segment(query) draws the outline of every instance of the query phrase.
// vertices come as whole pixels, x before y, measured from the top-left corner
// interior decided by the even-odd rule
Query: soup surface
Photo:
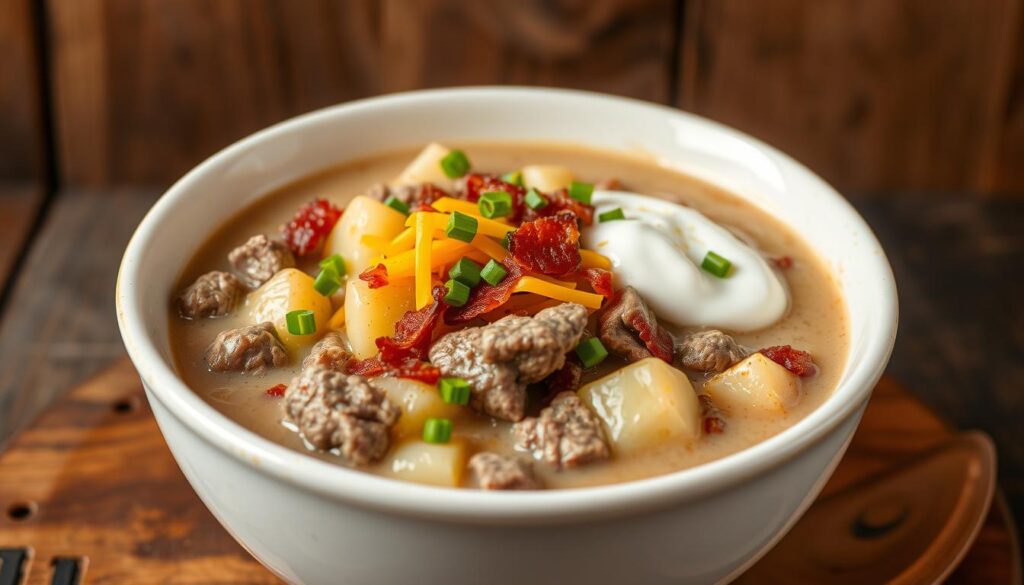
[[[563,488],[622,482],[677,471],[734,453],[782,431],[804,417],[828,397],[841,375],[847,353],[846,308],[829,270],[801,238],[760,209],[714,187],[641,158],[560,144],[455,144],[468,156],[474,173],[500,174],[545,164],[533,181],[555,181],[568,168],[574,180],[598,185],[592,202],[602,218],[582,228],[581,244],[609,257],[616,290],[633,283],[644,298],[658,296],[657,324],[677,340],[672,365],[653,356],[634,362],[614,349],[601,363],[583,368],[580,381],[554,377],[527,385],[525,419],[533,422],[557,391],[581,388],[582,404],[598,417],[607,453],[602,456],[569,460],[563,443],[562,459],[545,458],[543,445],[526,446],[516,440],[515,422],[440,400],[436,385],[411,382],[422,395],[391,388],[387,396],[404,411],[390,429],[387,450],[356,462],[330,449],[317,449],[286,411],[285,389],[303,370],[303,360],[313,342],[332,326],[343,334],[362,318],[354,309],[393,301],[369,296],[361,306],[344,296],[373,294],[359,274],[374,265],[352,252],[338,292],[320,299],[315,334],[287,335],[279,313],[276,334],[284,344],[284,364],[257,372],[215,371],[206,350],[223,331],[250,326],[274,313],[259,292],[275,283],[246,286],[246,294],[226,316],[183,318],[174,302],[170,311],[170,335],[179,374],[196,393],[229,418],[260,435],[303,454],[374,473],[433,484],[477,487],[479,478],[466,463],[474,453],[489,452],[504,456],[531,475],[528,487]],[[180,291],[208,272],[238,270],[227,257],[256,233],[276,237],[302,204],[321,197],[346,210],[334,231],[354,212],[353,198],[379,183],[394,183],[417,153],[402,151],[348,163],[286,187],[238,213],[200,247],[180,277]],[[624,208],[623,228],[648,230],[631,216],[634,209],[651,214],[652,226],[666,216],[655,204],[633,205],[633,194],[643,194],[697,210],[765,259],[769,277],[735,261],[714,291],[700,284],[722,265],[698,266],[686,281],[674,277],[686,259],[651,247],[641,238],[631,247],[607,240],[628,237],[610,222]],[[680,366],[679,340],[708,329],[722,329],[743,352],[708,372]],[[459,325],[441,324],[431,334],[435,342],[447,332],[484,325],[507,313],[530,315],[560,302],[527,291],[490,313]],[[333,232],[315,251],[296,259],[296,269],[317,277],[322,259],[341,250]],[[620,297],[598,298],[601,309],[588,308],[587,329],[578,340],[601,339],[601,315]],[[406,286],[405,308],[414,309],[415,279],[391,276],[389,284],[377,292]],[[394,237],[357,237],[359,243],[384,256]],[[755,350],[789,345],[809,354],[815,366],[809,372],[800,352]],[[569,362],[588,365],[596,356],[569,348]],[[353,360],[371,357],[377,348],[356,350],[356,340],[348,330]],[[423,432],[427,417],[448,422],[451,438],[441,428]],[[694,301],[719,290],[728,303],[720,306]],[[443,284],[454,259],[433,273],[431,285]],[[673,235],[693,236],[671,223],[661,225],[668,243]],[[584,295],[601,295],[582,278],[571,284]],[[651,392],[645,403],[621,407],[642,392]],[[467,255],[483,267],[488,257],[477,250]],[[392,374],[370,379],[375,384],[395,384]],[[678,239],[679,250],[690,252],[695,240]],[[748,292],[743,278],[756,278],[759,290]],[[633,388],[613,377],[617,374],[639,380]],[[530,184],[528,172],[505,179]],[[457,199],[457,186],[438,180]],[[703,315],[715,315],[706,323],[693,323]],[[517,240],[512,250],[518,253],[527,247]],[[781,300],[771,287],[781,282]],[[606,267],[605,259],[583,256]],[[572,425],[555,429],[572,435]],[[674,376],[690,380],[692,390]],[[395,335],[393,322],[385,333]]]

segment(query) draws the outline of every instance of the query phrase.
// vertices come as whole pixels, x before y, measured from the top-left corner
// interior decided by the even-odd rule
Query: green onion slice
[[[534,188],[530,188],[525,195],[524,201],[529,208],[535,210],[540,210],[547,206],[549,202],[546,197],[542,195]]]
[[[507,274],[507,270],[499,263],[492,258],[483,268],[480,273],[481,278],[489,284],[496,287],[504,278]]]
[[[453,424],[451,420],[444,418],[429,418],[424,422],[422,439],[428,443],[441,444],[448,443],[451,438],[453,428]]]
[[[732,266],[731,261],[723,257],[712,251],[708,251],[701,264],[702,269],[719,278],[727,278]]]
[[[598,215],[599,222],[607,222],[619,220],[624,220],[625,216],[622,208],[616,208],[608,211],[604,212]]]
[[[459,150],[452,150],[446,156],[441,159],[440,164],[442,170],[447,177],[452,178],[458,178],[463,176],[471,169],[470,161],[463,151]]]
[[[409,205],[395,196],[391,194],[384,202],[385,205],[405,215],[409,215],[410,211]]]
[[[443,401],[451,404],[466,405],[470,402],[471,393],[469,384],[465,379],[456,377],[446,377],[439,380],[438,388]]]
[[[287,330],[290,334],[300,336],[310,335],[316,332],[316,325],[314,312],[310,310],[295,310],[287,313],[285,317]]]
[[[521,171],[511,171],[500,176],[501,180],[514,185],[523,186],[523,180]]]
[[[336,270],[332,267],[328,266],[321,269],[314,282],[314,287],[322,296],[329,297],[335,294],[339,289],[341,285],[341,280]]]
[[[450,278],[460,282],[471,288],[477,285],[481,279],[481,266],[467,257],[463,257],[451,267],[448,273]]]
[[[470,287],[457,280],[449,279],[445,285],[447,292],[443,299],[449,306],[459,307],[463,306],[468,300],[470,292]]]
[[[575,351],[585,368],[590,368],[600,363],[609,356],[608,352],[599,339],[595,337],[592,337],[583,341],[576,347]]]
[[[508,216],[511,212],[513,199],[507,191],[492,191],[481,194],[478,204],[479,210],[484,217],[490,219]]]
[[[594,188],[593,184],[574,181],[570,184],[569,191],[569,196],[574,199],[588,205],[591,204],[591,201]]]
[[[322,260],[318,265],[322,268],[333,268],[337,274],[339,278],[345,276],[347,271],[345,261],[339,254],[332,254],[332,255]]]
[[[471,242],[475,236],[477,231],[478,225],[477,219],[473,217],[454,210],[451,215],[446,229],[446,233],[448,237],[466,242]]]

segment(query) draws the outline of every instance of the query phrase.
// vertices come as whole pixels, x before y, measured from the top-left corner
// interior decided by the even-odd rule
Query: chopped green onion
[[[530,188],[527,192],[524,200],[526,204],[530,209],[537,210],[543,209],[545,207],[549,204],[547,198],[540,194],[537,190]]]
[[[450,442],[453,428],[453,424],[451,420],[444,418],[427,418],[424,423],[422,439],[428,443],[442,444]]]
[[[521,171],[513,171],[504,174],[501,176],[501,180],[514,185],[523,186],[523,180]]]
[[[321,269],[314,282],[314,287],[322,296],[329,297],[335,294],[339,289],[341,285],[341,281],[336,271],[333,267],[328,266]]]
[[[511,236],[512,232],[508,232],[502,239],[500,243],[504,249],[508,250],[510,247]]]
[[[706,271],[719,278],[726,278],[732,267],[731,261],[710,250],[705,256],[700,266]]]
[[[300,336],[310,335],[316,332],[316,325],[314,312],[310,310],[295,310],[287,313],[285,317],[287,330],[290,334]]]
[[[466,242],[471,242],[477,233],[478,223],[476,218],[457,211],[454,211],[451,215],[446,229],[446,233],[448,237]]]
[[[595,337],[592,337],[583,341],[576,347],[575,352],[583,364],[587,368],[592,367],[600,363],[608,356],[608,352],[599,339]]]
[[[405,215],[409,215],[410,210],[409,205],[400,199],[393,195],[390,195],[384,202],[385,205]]]
[[[595,186],[592,184],[574,181],[570,184],[569,191],[569,196],[574,199],[588,205],[591,203],[592,195]]]
[[[456,377],[448,377],[439,379],[439,391],[443,401],[450,404],[467,405],[470,400],[471,393],[469,384],[465,379]]]
[[[475,286],[480,282],[481,276],[480,277],[481,266],[467,257],[463,257],[451,267],[448,273],[450,278],[460,282],[471,288]]]
[[[463,306],[468,300],[470,292],[470,287],[457,280],[449,279],[445,285],[447,292],[443,300],[450,306],[459,307]]]
[[[445,175],[450,178],[458,178],[464,176],[469,170],[471,165],[469,160],[463,151],[459,150],[453,150],[440,160],[440,165]]]
[[[478,206],[482,215],[488,219],[504,217],[510,214],[512,206],[512,197],[507,191],[490,191],[482,194],[479,199]]]
[[[600,222],[608,222],[618,220],[624,220],[625,218],[622,208],[617,208],[601,213],[598,217]]]
[[[345,276],[347,271],[344,259],[338,254],[332,254],[332,255],[322,260],[319,264],[321,268],[333,268],[337,274],[339,278]]]
[[[504,279],[507,274],[507,270],[499,263],[492,258],[484,267],[481,271],[480,275],[482,279],[491,285],[496,286]]]

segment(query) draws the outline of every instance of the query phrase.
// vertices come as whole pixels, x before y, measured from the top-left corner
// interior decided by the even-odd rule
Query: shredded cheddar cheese
[[[582,258],[582,264],[584,268],[597,268],[607,270],[612,270],[612,263],[607,257],[591,250],[580,249],[580,254]]]
[[[508,252],[503,246],[486,236],[478,234],[470,244],[498,262],[502,262],[506,257]]]
[[[522,276],[513,288],[513,292],[530,292],[560,301],[577,303],[591,309],[599,309],[604,298],[602,295],[575,290],[531,276]]]
[[[328,327],[333,330],[343,330],[345,323],[345,307],[341,306],[333,315],[328,322]]]
[[[414,214],[416,218],[415,227],[415,239],[414,258],[415,268],[414,272],[415,282],[415,306],[417,310],[426,306],[431,300],[431,260],[433,228],[430,217],[425,213]],[[388,274],[392,275],[390,269]]]

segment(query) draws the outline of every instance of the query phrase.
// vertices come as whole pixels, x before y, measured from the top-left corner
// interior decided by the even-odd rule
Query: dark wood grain
[[[471,84],[503,84],[546,85],[589,89],[661,102],[669,100],[675,33],[675,2],[660,0],[594,0],[586,2],[575,0],[507,2],[496,0],[465,2],[458,0],[384,0],[382,12],[382,53],[385,74],[381,80],[384,91]]]
[[[768,3],[737,0],[695,0],[687,5],[679,105],[745,130],[780,147],[843,188],[892,189],[937,189],[984,188],[1003,135],[1004,109],[1019,109],[1024,96],[1009,94],[1010,73],[1018,48],[1020,0],[905,0],[889,2],[786,0]],[[1003,148],[1009,154],[1020,151],[1019,135]],[[1004,161],[1019,170],[1021,159]]]
[[[1015,45],[1005,84],[1005,95],[1000,108],[1002,132],[999,139],[997,152],[990,166],[986,182],[983,186],[986,190],[994,190],[1003,196],[1012,197],[1024,193],[1024,2],[1018,2]]]
[[[0,181],[26,181],[37,177],[40,170],[41,139],[38,122],[40,99],[38,93],[37,66],[35,47],[37,33],[32,20],[29,0],[0,0]]]
[[[124,353],[114,318],[114,289],[117,267],[128,239],[156,196],[156,192],[116,190],[109,192],[67,192],[56,200],[14,284],[6,311],[0,326],[0,448],[14,429],[24,426],[42,408],[60,394]]]
[[[53,25],[55,101],[61,171],[65,185],[166,184],[215,151],[256,130],[299,113],[372,93],[371,74],[374,68],[374,4],[373,0],[281,2],[270,0],[175,1],[149,0],[49,0],[47,4]]]
[[[70,393],[28,430],[0,458],[0,547],[31,547],[34,555],[28,576],[28,585],[48,584],[50,559],[59,556],[83,559],[88,582],[148,584],[173,582],[232,583],[275,583],[275,579],[257,564],[220,528],[188,486],[165,446],[146,403],[138,378],[127,360],[120,360],[115,366]],[[884,469],[950,437],[950,431],[896,383],[886,379],[877,389],[859,431],[826,493]],[[951,579],[952,583],[1019,583],[1019,567],[1015,563],[1017,548],[1001,507],[995,507],[974,548]]]
[[[33,183],[0,183],[0,292],[6,287],[11,277],[17,259],[22,251],[36,216],[43,195]]]

